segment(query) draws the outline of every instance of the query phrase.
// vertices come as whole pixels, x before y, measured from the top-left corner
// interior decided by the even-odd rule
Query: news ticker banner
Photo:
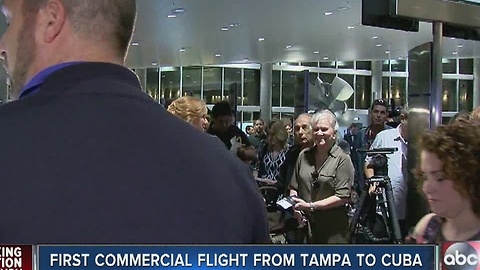
[[[441,247],[420,245],[413,246],[405,245],[356,245],[342,246],[338,245],[324,246],[307,245],[303,246],[284,245],[280,246],[107,246],[58,246],[0,245],[0,269],[24,270],[71,269],[113,269],[128,268],[132,269],[159,268],[192,268],[196,269],[213,268],[217,269],[228,268],[243,268],[252,269],[256,267],[282,269],[302,268],[355,269],[363,268],[374,269],[390,269],[399,268],[422,269],[438,269],[439,264],[443,270],[470,270],[479,269],[480,241],[478,242],[445,242]],[[438,252],[440,259],[438,265]]]
[[[406,267],[410,269],[436,269],[437,247],[433,246],[412,246],[402,245],[362,246],[358,245],[352,246],[333,245],[329,246],[315,246],[311,245],[299,246],[288,245],[278,246],[266,246],[34,246],[0,246],[0,269],[24,270],[89,269],[119,269],[123,268],[136,269],[154,268],[217,269],[234,268],[253,269],[257,267],[276,269],[316,268],[341,269],[396,269]]]

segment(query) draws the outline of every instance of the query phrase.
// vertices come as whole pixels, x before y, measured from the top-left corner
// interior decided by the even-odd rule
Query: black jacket
[[[13,244],[64,243],[144,243],[251,243],[266,242],[268,238],[264,204],[247,167],[235,158],[215,139],[172,115],[142,92],[136,75],[126,68],[107,63],[84,63],[63,68],[48,77],[40,90],[20,100],[0,106],[0,139],[5,145],[0,151],[1,176],[0,201],[3,219],[0,223],[0,242]]]

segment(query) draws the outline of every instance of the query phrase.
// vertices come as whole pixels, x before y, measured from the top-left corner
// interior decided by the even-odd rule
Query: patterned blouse
[[[280,166],[283,164],[286,158],[286,153],[288,152],[288,148],[284,148],[275,156],[273,156],[273,153],[269,151],[268,150],[261,161],[263,166],[262,175],[259,175],[259,177],[279,181]]]

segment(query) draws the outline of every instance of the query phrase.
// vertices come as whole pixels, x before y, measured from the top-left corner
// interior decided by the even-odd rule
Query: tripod
[[[350,224],[350,237],[355,244],[355,237],[361,229],[369,242],[376,243],[389,243],[402,244],[402,239],[401,232],[395,207],[391,182],[387,174],[388,170],[386,154],[393,153],[397,149],[380,149],[376,150],[364,151],[375,156],[369,166],[374,169],[374,176],[369,179],[365,185],[359,200],[357,207]],[[374,235],[370,229],[360,224],[361,218],[367,219],[373,217],[373,220],[379,216],[376,215],[377,205],[380,209],[382,222],[386,230],[386,236],[379,238]],[[377,188],[375,194],[370,195],[369,190],[373,184],[377,184]],[[373,208],[368,206],[372,199],[375,201]]]

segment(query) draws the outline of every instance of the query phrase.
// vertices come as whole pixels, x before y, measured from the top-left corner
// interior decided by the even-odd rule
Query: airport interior
[[[304,76],[306,71],[312,85],[318,76],[324,83],[331,83],[337,76],[345,81],[354,89],[354,93],[346,101],[348,117],[341,123],[355,121],[366,125],[368,109],[372,100],[382,98],[394,101],[396,107],[407,103],[409,92],[409,51],[418,46],[433,40],[433,23],[428,20],[417,20],[417,27],[411,22],[401,24],[407,31],[383,28],[362,24],[362,0],[306,0],[298,1],[276,0],[203,0],[199,1],[189,0],[138,0],[138,15],[136,28],[127,59],[126,65],[137,73],[146,93],[159,102],[189,94],[204,99],[210,109],[217,100],[229,99],[229,91],[234,84],[237,89],[237,119],[238,125],[252,123],[256,118],[268,119],[294,116],[295,90],[299,76]],[[464,110],[470,111],[480,104],[480,44],[476,39],[480,34],[470,35],[473,39],[464,39],[469,32],[460,30],[452,35],[441,37],[442,70],[441,101],[442,121],[446,121],[457,112]],[[0,93],[0,100],[5,103],[9,100],[5,74],[1,74],[3,89]],[[381,1],[372,0],[367,8],[378,9],[374,4]],[[478,23],[478,17],[471,17],[472,24]],[[477,0],[464,1],[474,5]]]

